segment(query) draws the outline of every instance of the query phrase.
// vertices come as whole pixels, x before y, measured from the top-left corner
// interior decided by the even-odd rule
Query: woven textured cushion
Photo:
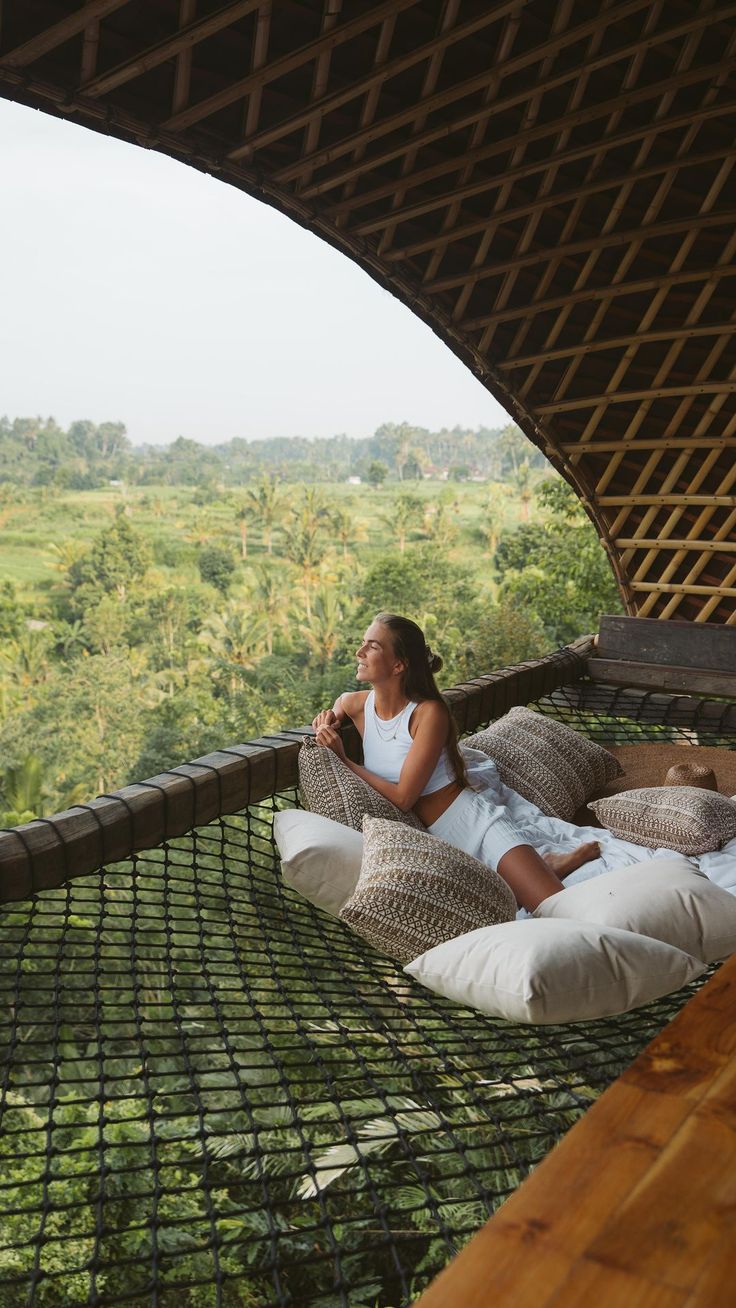
[[[422,830],[422,824],[413,812],[403,812],[355,775],[331,749],[317,745],[310,739],[306,739],[298,754],[299,786],[303,805],[307,809],[361,832],[363,818],[366,814],[391,820]]]
[[[713,883],[682,855],[655,858],[602,874],[544,899],[532,916],[541,919],[568,919],[631,931],[663,941],[707,963],[715,962],[736,951],[736,897]]]
[[[341,823],[303,809],[292,809],[276,812],[273,824],[274,836],[282,861],[282,874],[284,881],[315,905],[336,916],[353,891],[358,881],[363,850],[363,835]]]
[[[490,1015],[516,1022],[540,1024],[591,1020],[628,1011],[680,988],[705,970],[705,963],[663,942],[623,930],[569,920],[537,920],[532,918],[479,929],[433,948],[411,962],[404,970],[431,991]]]
[[[578,809],[607,783],[621,774],[621,766],[610,752],[563,724],[524,707],[515,707],[485,730],[464,740],[463,745],[483,751],[496,763],[502,782],[533,803],[545,814],[571,821]]]
[[[654,787],[631,790],[593,802],[589,806],[603,826],[616,836],[650,848],[666,848],[691,856],[717,850],[736,837],[736,805],[729,799],[715,792],[685,786],[681,787]]]
[[[495,873],[478,860],[428,833],[367,816],[363,825],[364,847],[360,876],[355,891],[339,913],[342,920],[377,949],[405,963],[435,945],[484,924],[510,921],[516,915],[516,902],[510,887]]]

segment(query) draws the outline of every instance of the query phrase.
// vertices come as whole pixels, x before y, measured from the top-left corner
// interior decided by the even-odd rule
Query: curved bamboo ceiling
[[[505,406],[579,493],[612,559],[630,613],[736,624],[736,425],[734,112],[736,108],[736,2],[699,0],[229,0],[0,0],[0,93],[180,159],[268,201],[346,252],[427,321]]]

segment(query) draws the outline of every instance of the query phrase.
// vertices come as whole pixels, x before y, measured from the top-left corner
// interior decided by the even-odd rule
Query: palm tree
[[[236,690],[242,673],[256,667],[264,653],[265,626],[261,618],[246,610],[235,601],[230,601],[223,610],[210,616],[199,637],[201,643],[209,650],[219,672],[227,678],[231,692]]]
[[[308,486],[303,488],[301,498],[294,507],[292,511],[298,520],[307,528],[317,528],[328,523],[332,514],[332,509],[316,486]]]
[[[457,522],[453,520],[453,514],[456,518],[459,508],[455,500],[450,504],[440,501],[427,508],[424,521],[425,530],[428,536],[439,549],[444,550],[449,549],[456,539],[458,532]]]
[[[306,617],[309,622],[312,616],[310,592],[327,548],[320,535],[319,526],[316,522],[311,525],[299,518],[286,530],[285,543],[286,556],[300,571],[304,593]]]
[[[401,493],[395,497],[389,508],[380,515],[381,519],[395,534],[398,541],[400,554],[404,553],[408,534],[412,527],[418,527],[421,522],[423,510],[423,502],[417,497],[407,493]]]
[[[273,654],[273,644],[275,631],[284,627],[288,610],[288,601],[282,578],[279,574],[265,567],[254,570],[251,592],[256,608],[262,616],[265,629],[266,649],[269,656]]]
[[[351,507],[341,506],[332,511],[331,518],[331,526],[335,536],[342,546],[343,560],[348,558],[350,545],[367,539],[367,532],[364,524],[355,518]]]
[[[267,476],[254,488],[249,487],[246,491],[243,503],[238,509],[237,516],[240,525],[241,543],[241,554],[243,559],[247,558],[247,528],[250,521],[258,522],[262,528],[269,556],[273,553],[272,540],[273,529],[281,515],[282,501],[278,491],[276,478]]]
[[[4,820],[14,825],[30,819],[31,815],[35,817],[43,816],[44,801],[48,793],[43,776],[43,765],[37,755],[30,753],[18,766],[5,768],[0,781],[0,789],[6,811]]]
[[[530,514],[530,505],[532,497],[531,478],[531,471],[528,459],[524,459],[519,465],[514,478],[514,484],[519,496],[521,507],[521,516],[523,521],[528,521]]]
[[[0,656],[0,666],[5,668],[11,681],[20,688],[27,691],[45,681],[49,671],[49,636],[46,630],[25,630],[17,639],[7,642]]]
[[[316,590],[311,617],[307,624],[300,624],[299,629],[304,636],[310,650],[315,656],[322,671],[330,663],[339,647],[345,627],[345,618],[344,611],[334,587],[322,585]]]

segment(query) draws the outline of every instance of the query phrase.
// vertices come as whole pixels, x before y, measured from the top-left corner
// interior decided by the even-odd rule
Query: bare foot
[[[581,845],[569,853],[554,853],[545,856],[544,862],[561,880],[587,862],[596,859],[600,854],[600,845],[596,840]]]

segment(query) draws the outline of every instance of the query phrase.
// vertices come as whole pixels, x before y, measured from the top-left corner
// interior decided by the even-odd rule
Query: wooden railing
[[[39,890],[49,889],[181,835],[224,814],[233,813],[297,785],[299,748],[310,727],[283,731],[212,753],[64,811],[0,833],[0,902],[22,899]],[[471,731],[481,724],[497,718],[513,706],[529,702],[583,676],[593,638],[586,637],[550,655],[482,676],[444,693],[461,733]],[[352,726],[343,733],[348,754],[356,758],[360,740]]]

